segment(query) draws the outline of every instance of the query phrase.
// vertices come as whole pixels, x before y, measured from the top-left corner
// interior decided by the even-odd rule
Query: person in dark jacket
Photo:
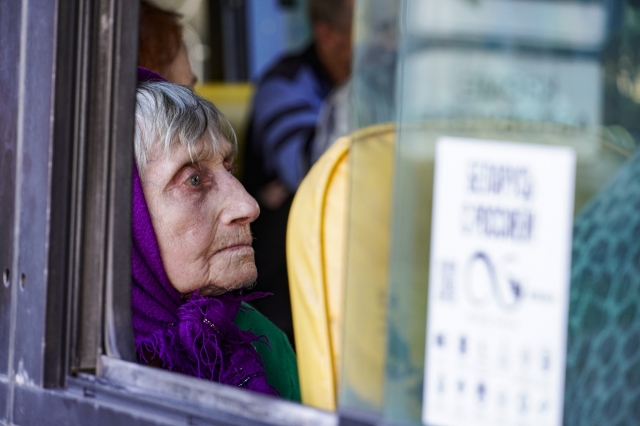
[[[253,109],[248,132],[243,181],[249,193],[257,199],[263,214],[251,227],[255,238],[256,264],[260,272],[260,288],[275,293],[273,298],[255,303],[259,310],[276,323],[293,340],[293,332],[286,266],[285,239],[287,219],[293,195],[311,166],[311,145],[314,139],[316,126],[323,101],[333,88],[343,83],[349,76],[351,68],[351,44],[354,0],[309,0],[308,7],[312,24],[313,42],[301,52],[284,57],[267,70],[259,81],[253,101]]]

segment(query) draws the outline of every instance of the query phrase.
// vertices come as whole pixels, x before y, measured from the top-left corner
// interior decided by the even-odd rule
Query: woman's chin
[[[256,282],[257,276],[257,270],[254,264],[246,264],[242,267],[235,271],[235,274],[227,279],[220,280],[220,283],[215,284],[211,284],[204,286],[199,289],[199,294],[206,297],[218,296],[227,292],[250,287]]]

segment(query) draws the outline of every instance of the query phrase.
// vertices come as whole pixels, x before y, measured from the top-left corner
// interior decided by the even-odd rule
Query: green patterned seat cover
[[[637,151],[614,177],[604,190],[594,197],[576,218],[574,224],[566,376],[564,425],[604,425],[619,426],[640,424],[640,321],[638,315],[640,304],[640,155]]]

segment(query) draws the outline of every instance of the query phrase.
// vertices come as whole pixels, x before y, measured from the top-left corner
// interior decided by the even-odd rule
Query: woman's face
[[[199,289],[202,295],[217,295],[231,289],[244,287],[255,282],[257,276],[249,224],[259,216],[258,204],[231,173],[233,151],[230,142],[221,139],[221,153],[215,155],[208,145],[201,141],[196,145],[193,163],[189,151],[184,147],[175,145],[167,156],[161,151],[152,154],[148,163],[141,175],[142,184],[166,272],[171,283],[181,294],[187,294]]]

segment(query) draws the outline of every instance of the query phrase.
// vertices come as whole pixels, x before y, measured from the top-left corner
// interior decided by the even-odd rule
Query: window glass
[[[383,415],[388,422],[422,423],[426,328],[436,143],[442,136],[508,142],[516,146],[567,147],[575,153],[575,190],[558,204],[572,206],[573,238],[567,241],[571,254],[564,418],[565,424],[596,424],[637,419],[640,415],[627,395],[636,394],[640,381],[634,380],[639,363],[636,349],[640,331],[635,326],[639,287],[633,257],[640,249],[633,239],[637,171],[635,148],[640,137],[639,116],[637,39],[640,31],[636,2],[610,1],[516,2],[502,1],[462,3],[408,0],[373,6],[373,2],[358,2],[355,27],[356,41],[352,81],[351,126],[354,131],[350,162],[352,173],[347,261],[344,361],[340,386],[340,406]],[[375,179],[391,170],[393,182],[390,187]],[[385,30],[378,22],[391,23],[395,37],[383,37]],[[388,235],[371,243],[379,228]],[[391,211],[387,212],[381,199],[391,198]],[[395,126],[387,127],[378,124],[395,121]],[[378,164],[374,158],[387,158]]]
[[[398,89],[399,113],[389,286],[389,301],[384,413],[387,420],[420,423],[422,414],[426,326],[429,276],[435,147],[437,140],[443,136],[572,148],[577,156],[573,210],[577,216],[574,238],[567,388],[567,398],[577,402],[577,396],[591,400],[610,397],[609,390],[596,395],[583,387],[578,391],[575,387],[586,382],[577,357],[590,355],[584,345],[577,349],[576,340],[586,343],[590,330],[584,327],[590,320],[604,327],[605,320],[579,312],[592,290],[577,278],[581,253],[588,248],[578,242],[586,225],[577,225],[582,221],[592,222],[593,204],[613,190],[610,184],[622,167],[628,167],[637,141],[637,106],[632,89],[637,61],[628,47],[637,31],[634,7],[616,2],[484,2],[462,5],[424,1],[406,1],[403,6]],[[571,424],[584,424],[585,403],[579,407],[567,405],[566,411]],[[601,258],[613,262],[621,260],[607,253]],[[590,359],[593,374],[598,374],[597,362]]]
[[[389,260],[389,232],[392,198],[393,168],[395,129],[395,115],[398,14],[400,9],[400,0],[365,0],[356,2],[354,30],[354,54],[351,84],[350,124],[353,131],[349,162],[350,171],[349,208],[346,262],[343,365],[339,389],[339,404],[344,409],[353,409],[370,413],[381,413],[383,400],[386,336],[387,289]]]

